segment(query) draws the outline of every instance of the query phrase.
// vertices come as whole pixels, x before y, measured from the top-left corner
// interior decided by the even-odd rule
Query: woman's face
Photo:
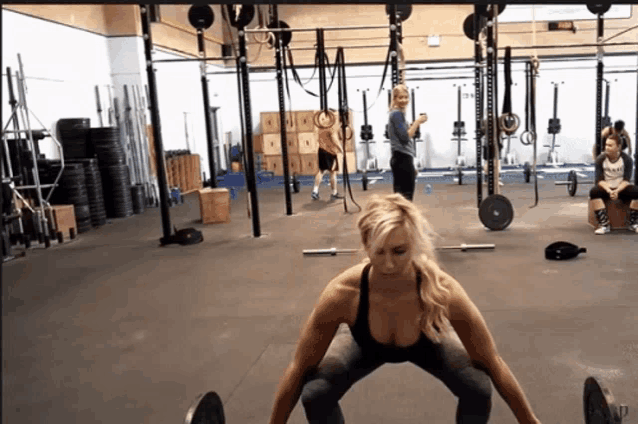
[[[610,156],[614,158],[620,155],[620,148],[619,144],[617,144],[615,140],[607,138],[605,145],[605,152],[606,152],[608,156]]]
[[[396,95],[395,100],[396,105],[400,108],[402,109],[406,108],[409,102],[409,96],[406,92],[402,91],[398,91]]]
[[[409,240],[407,231],[402,226],[391,231],[384,245],[380,246],[375,250],[369,250],[368,253],[371,263],[376,272],[386,277],[399,277],[410,274],[410,267],[412,256],[412,247]]]

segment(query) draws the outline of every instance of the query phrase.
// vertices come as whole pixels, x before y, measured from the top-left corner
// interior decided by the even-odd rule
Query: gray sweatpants
[[[318,368],[307,376],[302,392],[301,399],[309,424],[341,424],[345,422],[341,409],[338,403],[350,387],[384,364],[381,360],[363,352],[352,336],[349,327],[342,323]],[[487,424],[491,408],[492,387],[490,378],[485,372],[473,366],[467,353],[457,335],[453,334],[444,339],[440,344],[431,343],[427,350],[410,361],[442,381],[458,399],[456,415],[456,424]]]

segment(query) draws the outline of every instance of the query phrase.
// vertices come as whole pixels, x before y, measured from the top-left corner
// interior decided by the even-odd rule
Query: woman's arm
[[[406,122],[402,112],[398,110],[394,110],[390,115],[390,125],[392,125],[395,131],[394,132],[397,136],[399,142],[403,144],[407,144],[414,136],[417,130],[421,124],[427,120],[427,115],[420,115],[415,122],[408,126]]]
[[[285,424],[298,401],[302,390],[304,381],[308,373],[316,368],[324,356],[345,315],[346,307],[339,289],[347,278],[351,277],[351,273],[346,271],[331,281],[320,297],[318,302],[303,328],[298,343],[295,355],[282,377],[276,394],[273,408],[269,424]]]
[[[450,314],[450,321],[466,349],[472,361],[488,373],[497,391],[509,406],[519,423],[527,423],[536,424],[541,423],[536,417],[519,383],[508,366],[498,353],[495,343],[481,313],[468,296],[460,284],[454,280],[451,300],[449,308]]]

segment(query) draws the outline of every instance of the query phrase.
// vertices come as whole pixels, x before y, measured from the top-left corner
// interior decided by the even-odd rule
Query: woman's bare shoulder
[[[330,281],[325,290],[325,294],[328,294],[330,298],[337,302],[342,301],[349,301],[352,295],[356,295],[359,291],[361,274],[366,265],[367,264],[361,263],[350,267],[343,271]]]

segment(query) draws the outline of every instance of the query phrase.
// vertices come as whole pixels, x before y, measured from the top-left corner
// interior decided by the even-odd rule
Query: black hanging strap
[[[338,86],[339,108],[339,113],[341,126],[343,162],[343,173],[344,187],[347,187],[350,197],[353,202],[359,209],[360,212],[362,209],[356,202],[352,193],[346,157],[347,150],[346,149],[347,140],[346,135],[346,129],[349,123],[349,116],[346,79],[345,62],[343,47],[338,47],[335,63],[336,68],[338,71]],[[344,208],[346,212],[348,212],[346,199],[344,195]]]
[[[323,29],[319,28],[316,31],[317,39],[317,43],[316,60],[318,60],[319,78],[319,85],[320,109],[325,112],[327,111],[327,91],[326,86],[325,63],[324,37],[324,33]]]
[[[306,89],[305,86],[310,80],[312,80],[318,68],[318,59],[315,55],[315,66],[312,74],[307,82],[303,83],[296,70],[293,59],[292,52],[289,46],[286,46],[285,49],[287,53],[288,57],[288,62],[290,63],[290,67],[294,80],[309,94],[315,97],[319,97],[320,96]],[[284,59],[285,62],[285,56]]]
[[[530,64],[526,62],[525,67],[525,132],[529,132],[529,125],[530,121],[529,110],[530,94],[529,96],[530,84],[530,75],[532,71],[530,68]]]
[[[503,108],[502,114],[508,114],[512,112],[511,99],[511,86],[512,82],[511,69],[511,48],[509,45],[506,49],[504,61],[505,85],[505,90]]]

